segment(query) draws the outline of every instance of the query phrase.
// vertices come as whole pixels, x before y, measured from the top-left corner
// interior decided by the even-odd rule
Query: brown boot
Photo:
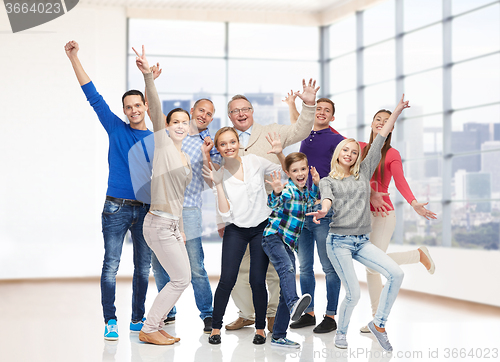
[[[169,334],[165,331],[161,329],[162,330],[159,330],[160,333],[168,339],[174,339],[174,342],[179,342],[180,340],[180,338],[176,337],[174,337]]]
[[[150,333],[146,333],[141,330],[139,334],[139,339],[140,341],[158,345],[170,345],[174,343],[174,339],[168,338],[167,338],[162,334],[158,331]]]
[[[267,317],[267,328],[270,333],[274,332],[273,331],[273,327],[275,319],[275,317]]]
[[[238,319],[229,324],[228,324],[224,327],[228,330],[238,330],[246,326],[249,326],[254,324],[254,321],[252,320],[246,319],[239,317],[238,318]]]

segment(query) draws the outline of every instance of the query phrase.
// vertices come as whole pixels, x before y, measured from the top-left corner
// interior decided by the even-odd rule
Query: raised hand
[[[204,154],[209,153],[213,147],[215,145],[209,135],[204,138],[204,141],[201,146],[201,149]]]
[[[79,50],[79,46],[77,42],[75,41],[69,41],[65,46],[65,51],[68,57],[71,58],[77,56],[77,54]]]
[[[315,212],[306,213],[306,216],[313,216],[313,222],[317,224],[320,224],[320,221],[317,219],[320,219],[324,217],[329,212],[327,211],[323,211],[323,209],[321,209]]]
[[[277,154],[281,153],[283,149],[281,143],[280,136],[278,133],[274,132],[274,137],[270,132],[266,137],[267,141],[269,142],[271,146],[271,150],[266,153],[268,154]]]
[[[274,171],[270,176],[272,181],[265,180],[266,183],[270,184],[273,189],[275,194],[278,195],[281,193],[285,186],[281,181],[280,173],[278,171]]]
[[[132,46],[133,51],[137,54],[136,60],[136,64],[143,74],[151,73],[151,71],[145,53],[144,45],[142,45],[142,52],[141,56]]]
[[[295,105],[295,100],[297,96],[293,91],[292,89],[290,92],[291,93],[288,93],[284,100],[281,101],[285,103],[288,105]]]
[[[396,107],[394,112],[396,112],[400,113],[405,109],[410,107],[408,99],[407,101],[404,101],[404,94],[403,94],[401,99]]]
[[[151,67],[150,66],[150,70],[153,74],[153,78],[154,80],[158,78],[161,74],[162,70],[160,67],[159,63],[156,64]]]
[[[317,171],[314,166],[310,166],[310,171],[313,183],[317,186],[319,186],[320,176],[318,172]]]
[[[389,215],[388,211],[392,209],[391,208],[389,204],[383,199],[383,196],[389,196],[389,193],[377,192],[372,189],[370,196],[370,203],[373,207],[375,210],[375,216],[378,216],[380,212],[380,216],[384,217]]]
[[[203,165],[202,174],[204,178],[209,179],[216,185],[220,184],[222,182],[223,178],[224,170],[224,166],[220,167],[219,170],[215,170],[215,169],[212,163],[210,161],[209,165],[210,163],[211,170],[207,165]]]
[[[304,78],[303,81],[303,92],[298,91],[294,93],[297,96],[304,101],[305,104],[310,106],[315,105],[316,95],[317,91],[320,89],[319,85],[316,89],[316,81],[311,78],[306,86],[306,82]]]
[[[425,206],[429,203],[420,203],[415,200],[414,201],[416,202],[412,202],[412,206],[417,213],[422,216],[426,218],[427,220],[432,219],[437,219],[436,215],[435,213],[431,211],[426,209]]]

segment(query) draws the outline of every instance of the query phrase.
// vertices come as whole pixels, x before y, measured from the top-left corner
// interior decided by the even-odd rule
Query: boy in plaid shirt
[[[265,230],[262,245],[263,249],[276,269],[280,279],[280,298],[273,330],[271,344],[291,348],[300,348],[300,344],[286,339],[286,332],[290,318],[294,321],[298,320],[311,301],[311,295],[305,294],[299,298],[296,291],[295,260],[294,251],[298,251],[298,239],[304,223],[307,209],[313,206],[318,197],[318,186],[320,179],[319,175],[315,168],[311,166],[311,176],[314,183],[310,191],[306,186],[309,170],[307,156],[299,152],[295,152],[288,155],[283,162],[283,168],[289,179],[286,186],[282,184],[278,172],[271,175],[272,181],[267,181],[272,187],[274,191],[268,196],[268,205],[272,210],[268,224]]]

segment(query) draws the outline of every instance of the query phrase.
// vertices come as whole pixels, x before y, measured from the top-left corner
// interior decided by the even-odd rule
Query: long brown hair
[[[390,144],[392,136],[392,132],[390,132],[387,137],[385,142],[381,150],[381,160],[375,171],[373,176],[376,181],[378,178],[378,174],[380,171],[381,178],[381,182],[384,177],[385,166],[385,162],[387,151],[392,148]],[[374,140],[374,134],[372,128],[369,142],[363,150],[362,155],[362,160],[364,160],[367,155],[370,148]],[[389,113],[387,114],[392,115],[391,111],[384,109],[380,109],[382,110],[377,111],[373,117],[373,121],[375,118],[379,113]]]

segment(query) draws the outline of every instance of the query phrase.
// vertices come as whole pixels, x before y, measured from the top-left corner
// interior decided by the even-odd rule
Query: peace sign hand
[[[136,64],[140,71],[144,74],[151,73],[150,67],[145,54],[145,49],[143,44],[142,47],[142,52],[141,56],[132,46],[133,51],[137,54],[136,60]]]

